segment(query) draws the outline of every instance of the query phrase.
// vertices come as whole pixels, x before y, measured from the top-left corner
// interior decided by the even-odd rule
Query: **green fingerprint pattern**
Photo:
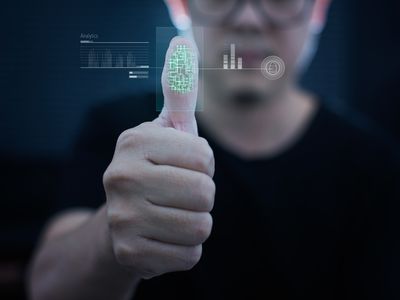
[[[186,45],[177,45],[175,49],[171,55],[168,61],[168,82],[171,90],[177,93],[183,94],[188,93],[192,91],[194,86],[195,73],[195,56],[191,48]]]

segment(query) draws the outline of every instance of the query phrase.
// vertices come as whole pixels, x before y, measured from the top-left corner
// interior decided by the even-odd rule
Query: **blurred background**
[[[2,2],[0,13],[0,182],[1,189],[0,266],[0,299],[24,299],[23,281],[27,264],[41,228],[51,215],[63,168],[71,154],[73,145],[86,114],[92,107],[116,97],[129,96],[135,102],[135,94],[155,90],[157,82],[152,70],[148,79],[130,80],[126,73],[110,71],[100,72],[80,69],[80,33],[96,33],[104,40],[119,41],[149,41],[149,63],[154,66],[156,59],[156,26],[172,26],[162,0],[124,0],[114,1],[40,0],[34,1],[16,0]],[[400,141],[400,106],[397,88],[400,81],[397,72],[400,66],[400,45],[399,6],[398,1],[360,1],[334,0],[327,26],[322,36],[318,53],[302,82],[306,87],[329,97],[330,101],[347,104],[378,123],[389,134]]]

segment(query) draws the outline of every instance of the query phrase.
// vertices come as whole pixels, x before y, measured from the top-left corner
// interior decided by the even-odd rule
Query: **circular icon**
[[[266,58],[262,61],[261,67],[261,71],[264,76],[265,77],[270,80],[275,80],[279,79],[284,75],[285,69],[285,65],[283,61],[280,57],[276,56],[270,56]]]

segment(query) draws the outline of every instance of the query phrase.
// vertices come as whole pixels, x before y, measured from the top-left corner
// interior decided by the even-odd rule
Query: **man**
[[[32,265],[30,292],[34,299],[190,299],[395,299],[400,297],[399,280],[398,195],[398,168],[394,151],[368,130],[366,124],[351,122],[344,111],[332,108],[319,97],[298,88],[296,84],[310,44],[324,25],[329,4],[329,0],[262,0],[258,1],[166,0],[173,22],[180,28],[191,24],[204,27],[204,47],[199,47],[205,79],[198,81],[195,57],[190,71],[194,74],[189,89],[177,92],[170,77],[172,57],[181,46],[190,54],[196,53],[196,46],[190,39],[176,38],[171,41],[162,80],[165,103],[162,113],[157,118],[154,107],[155,96],[120,101],[97,109],[79,142],[76,160],[62,205],[71,209],[60,214],[48,225]],[[222,52],[232,43],[247,66],[243,71],[206,71],[210,67],[221,66]],[[259,71],[263,58],[277,55],[285,62],[285,74],[276,81],[265,78]],[[193,116],[197,98],[204,100],[204,110]],[[103,174],[105,202],[100,182]],[[194,32],[194,41],[201,39]]]

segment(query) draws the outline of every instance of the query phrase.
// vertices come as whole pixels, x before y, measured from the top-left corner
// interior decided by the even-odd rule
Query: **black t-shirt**
[[[275,299],[400,299],[400,223],[398,215],[399,209],[399,166],[397,158],[397,149],[376,134],[364,119],[349,117],[347,110],[333,107],[322,101],[318,111],[307,131],[294,146],[272,159],[243,160],[219,146],[217,142],[208,138],[200,128],[200,135],[207,138],[214,151],[216,163],[215,181],[217,189],[214,208],[212,212],[214,223],[212,234],[203,247],[203,258],[191,271],[171,273],[141,282],[136,299]],[[69,169],[60,208],[79,206],[98,207],[106,200],[102,184],[102,175],[112,158],[116,141],[121,131],[156,118],[155,95],[122,99],[103,105],[92,111],[78,141],[73,161]]]

